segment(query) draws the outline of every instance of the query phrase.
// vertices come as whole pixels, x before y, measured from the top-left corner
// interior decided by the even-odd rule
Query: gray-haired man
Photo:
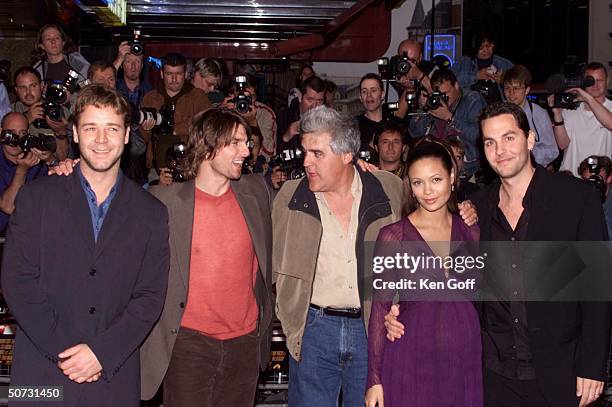
[[[356,124],[343,118],[335,110],[321,106],[303,114],[300,124],[306,178],[286,182],[275,199],[273,210],[273,232],[274,238],[273,269],[277,282],[277,312],[287,338],[287,344],[290,354],[289,405],[294,406],[335,405],[341,388],[345,406],[363,406],[367,371],[367,343],[364,323],[369,315],[369,306],[363,302],[364,242],[375,240],[381,227],[399,220],[401,215],[402,187],[400,179],[385,171],[363,172],[353,164],[361,143]],[[300,235],[299,239],[294,238],[297,230]]]

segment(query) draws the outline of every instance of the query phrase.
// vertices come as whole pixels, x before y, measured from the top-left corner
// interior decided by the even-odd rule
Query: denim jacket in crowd
[[[467,56],[462,56],[452,65],[451,69],[455,74],[463,90],[470,89],[472,85],[476,83],[476,75],[478,71],[478,66],[476,58],[471,58]],[[492,63],[498,70],[507,71],[515,65],[511,61],[497,55],[492,55]]]
[[[449,108],[453,114],[453,118],[450,123],[436,118],[429,114],[418,116],[414,116],[410,123],[410,133],[413,138],[422,137],[432,133],[433,125],[444,126],[444,138],[454,135],[458,135],[465,145],[465,162],[464,171],[465,175],[470,176],[480,169],[481,151],[481,144],[478,117],[482,109],[486,106],[486,102],[482,96],[477,92],[469,90],[463,92],[455,107]]]

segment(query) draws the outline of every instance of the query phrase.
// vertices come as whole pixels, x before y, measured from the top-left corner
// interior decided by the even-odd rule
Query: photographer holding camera
[[[478,116],[481,110],[486,106],[486,102],[479,93],[471,90],[462,91],[459,83],[453,72],[448,69],[438,69],[433,74],[431,80],[433,90],[427,97],[423,104],[427,114],[416,116],[410,121],[410,134],[414,137],[421,137],[429,134],[440,139],[446,139],[451,136],[457,136],[465,143],[465,159],[464,176],[470,177],[480,170],[481,153],[478,146],[480,138],[478,123]]]
[[[556,159],[559,153],[554,135],[552,126],[548,112],[543,108],[527,99],[527,96],[531,89],[532,77],[528,69],[522,65],[516,65],[504,73],[502,80],[503,91],[507,101],[515,104],[521,107],[525,113],[529,121],[530,127],[535,133],[536,137],[536,142],[532,152],[536,162],[544,167],[546,167]]]
[[[406,97],[408,93],[418,91],[413,87],[416,81],[419,87],[429,93],[432,89],[430,76],[436,67],[429,61],[424,61],[421,44],[413,40],[403,40],[398,47],[398,57],[406,57],[410,66],[408,71],[399,77],[396,82],[392,82],[398,94],[400,94],[399,103],[399,107],[395,114],[399,118],[405,118],[409,110],[409,106]]]
[[[142,74],[144,66],[145,57],[144,50],[144,44],[132,41],[124,41],[119,44],[118,49],[117,56],[113,64],[118,73],[116,84],[116,88],[128,101],[132,107],[133,111],[141,106],[145,94],[153,89],[149,82],[145,81]],[[133,142],[124,154],[121,164],[121,168],[127,176],[141,185],[147,183],[146,156],[146,148],[141,131],[141,127],[133,122],[130,128],[130,136],[131,140],[141,140],[144,147],[144,151],[135,151],[132,147],[136,145]],[[143,123],[144,127],[151,128],[154,124],[152,120],[146,123]]]
[[[224,93],[219,88],[221,85],[223,78],[223,70],[220,62],[212,58],[201,58],[194,63],[194,71],[191,80],[193,86],[202,90],[206,93],[213,106],[218,106],[224,99]]]
[[[27,119],[29,124],[28,130],[29,134],[37,135],[41,134],[46,135],[53,135],[56,139],[56,143],[57,147],[54,153],[56,159],[60,161],[68,157],[69,154],[71,133],[69,120],[70,114],[69,110],[63,104],[58,112],[60,117],[59,121],[54,120],[47,115],[49,108],[45,109],[43,97],[43,86],[39,72],[30,67],[26,66],[18,69],[14,74],[15,90],[19,100],[12,104],[12,109],[14,112],[23,113]]]
[[[279,155],[283,150],[294,150],[300,147],[299,127],[299,123],[301,115],[310,110],[316,107],[324,104],[325,96],[325,82],[317,76],[313,76],[306,79],[302,82],[302,87],[299,98],[299,103],[291,103],[289,107],[280,111],[277,117],[277,134],[276,151]]]
[[[514,64],[509,60],[494,54],[495,46],[495,42],[491,35],[487,33],[481,33],[474,40],[475,48],[474,57],[464,56],[458,58],[455,64],[451,68],[455,74],[461,86],[464,90],[471,89],[480,92],[488,103],[502,100],[500,85],[504,72],[511,68]]]
[[[15,208],[15,199],[22,186],[36,178],[47,175],[47,167],[44,163],[50,163],[54,160],[53,155],[50,151],[42,151],[34,148],[25,153],[21,147],[6,143],[2,143],[2,154],[0,154],[0,235],[4,236],[6,226],[10,216],[13,212]],[[15,134],[21,139],[28,134],[28,120],[22,113],[12,112],[5,115],[1,122],[1,128],[3,137],[8,132]]]
[[[113,64],[119,74],[116,83],[116,89],[134,106],[140,106],[146,93],[152,90],[152,86],[148,82],[143,80],[142,75],[145,57],[143,48],[136,48],[135,51],[142,51],[139,53],[133,53],[132,48],[134,47],[128,41],[124,41],[119,45],[117,56]]]
[[[612,237],[612,193],[609,192],[612,188],[612,161],[610,157],[606,156],[591,156],[582,161],[578,169],[578,172],[583,179],[592,183],[600,192],[602,199],[603,209],[608,231],[608,235]]]
[[[80,80],[85,80],[89,66],[89,63],[80,53],[76,52],[76,46],[66,34],[60,26],[53,24],[46,24],[38,32],[35,49],[33,53],[39,61],[32,67],[39,72],[41,78],[48,83],[55,80],[62,81],[71,69],[77,72]]]
[[[167,111],[172,112],[173,129],[160,128],[147,125],[141,125],[143,139],[147,145],[147,168],[160,169],[165,167],[165,157],[168,147],[179,142],[186,142],[189,134],[189,128],[192,118],[199,112],[210,108],[211,104],[205,93],[200,89],[196,88],[185,80],[186,68],[186,60],[184,56],[178,53],[168,53],[162,59],[162,66],[161,77],[163,81],[157,89],[152,90],[145,94],[141,108],[152,108],[158,111],[164,106]]]
[[[598,62],[591,62],[584,68],[583,77],[592,77],[594,83],[585,89],[577,88],[568,89],[567,92],[576,95],[576,101],[581,102],[576,110],[556,108],[554,95],[549,96],[548,103],[554,113],[553,122],[555,136],[559,149],[564,151],[564,155],[560,170],[570,170],[576,177],[579,164],[586,156],[599,155],[612,156],[612,102],[606,98],[606,94],[609,81],[607,70],[604,65]]]
[[[221,105],[231,110],[236,110],[247,122],[253,128],[258,128],[263,138],[261,153],[268,159],[274,155],[275,147],[276,121],[276,116],[271,108],[265,104],[257,100],[257,83],[256,78],[250,75],[237,75],[234,79],[232,86],[230,88],[230,94]]]

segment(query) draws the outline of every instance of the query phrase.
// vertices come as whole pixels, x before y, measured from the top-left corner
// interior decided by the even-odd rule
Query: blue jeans
[[[301,350],[302,359],[299,363],[290,356],[289,383],[289,406],[294,407],[334,407],[338,405],[338,398],[342,389],[343,407],[363,407],[368,366],[367,359],[367,341],[363,319],[332,316],[324,314],[323,310],[316,310],[310,307],[308,314]]]

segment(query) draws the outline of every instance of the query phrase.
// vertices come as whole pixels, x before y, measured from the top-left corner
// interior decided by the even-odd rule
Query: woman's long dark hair
[[[403,207],[403,216],[407,216],[416,210],[419,205],[417,200],[413,193],[408,175],[411,167],[416,164],[420,160],[426,158],[432,158],[439,159],[444,167],[448,172],[449,176],[454,169],[455,176],[453,184],[456,190],[458,180],[457,167],[451,152],[451,148],[443,141],[427,136],[417,141],[414,146],[410,148],[406,163],[404,185],[405,191],[405,203]],[[458,207],[455,192],[451,191],[450,197],[447,203],[448,208],[451,213],[458,214]]]

